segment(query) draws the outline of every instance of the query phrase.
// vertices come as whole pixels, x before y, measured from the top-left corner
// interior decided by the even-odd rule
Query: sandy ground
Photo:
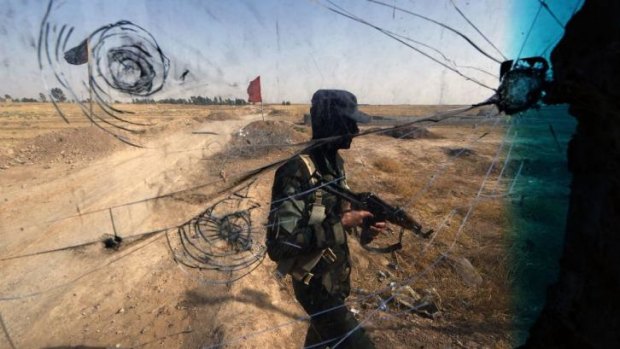
[[[143,150],[126,146],[82,123],[76,129],[55,127],[53,108],[38,104],[39,117],[20,125],[17,117],[4,122],[0,162],[0,310],[6,333],[0,336],[0,348],[79,347],[151,347],[174,348],[222,347],[239,348],[301,348],[308,323],[299,320],[304,311],[295,303],[289,287],[272,277],[273,263],[267,260],[249,275],[232,284],[216,285],[210,281],[224,278],[219,272],[185,268],[175,262],[163,233],[132,239],[132,235],[179,225],[200,212],[213,200],[212,191],[225,187],[234,173],[242,172],[287,152],[252,158],[232,158],[223,164],[210,158],[225,148],[231,135],[250,122],[262,119],[255,109],[247,107],[228,112],[236,117],[214,116],[210,121],[208,110],[193,118],[168,117],[154,132]],[[405,280],[418,273],[426,279],[415,289],[421,293],[434,287],[443,316],[430,319],[397,309],[375,314],[376,301],[361,301],[361,291],[353,294],[349,306],[357,310],[379,348],[442,347],[509,347],[509,305],[505,297],[498,301],[492,298],[507,287],[497,277],[485,255],[500,256],[502,244],[501,223],[493,213],[474,218],[461,238],[458,234],[459,220],[466,215],[469,201],[475,194],[502,138],[502,126],[469,124],[440,126],[430,129],[438,138],[403,141],[377,135],[360,138],[345,155],[353,189],[386,193],[385,198],[416,212],[415,217],[429,226],[438,226],[452,208],[456,213],[450,229],[437,239],[423,259],[420,254],[428,242],[410,236],[404,241],[408,248],[397,256],[369,255],[353,242],[355,269],[353,279],[355,289],[378,290],[387,287],[392,280]],[[466,286],[449,264],[424,272],[448,248],[453,257],[467,256],[485,278],[480,284]],[[272,173],[261,175],[249,192],[262,206],[253,213],[256,222],[265,223]],[[119,250],[109,250],[98,244],[15,259],[5,258],[102,240],[115,232],[126,239]],[[204,183],[213,185],[163,200],[143,200]],[[452,161],[446,151],[467,145],[475,155]],[[269,117],[298,122],[304,106],[284,113]],[[389,272],[388,263],[400,261],[401,269],[386,278],[376,276],[378,271]],[[423,187],[446,166],[444,179],[435,181],[431,190]],[[377,160],[385,158],[399,160],[393,171]],[[497,212],[499,205],[485,201],[485,212]],[[406,190],[424,190],[414,203]],[[485,298],[485,303],[468,315],[467,310]],[[174,110],[172,114],[199,113],[195,110]],[[491,133],[481,141],[471,141],[484,132]],[[58,137],[66,144],[58,147]],[[402,181],[407,178],[417,178],[412,182]]]

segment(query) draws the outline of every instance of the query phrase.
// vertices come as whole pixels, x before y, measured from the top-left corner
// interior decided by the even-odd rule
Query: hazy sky
[[[170,73],[162,91],[152,98],[179,97],[198,95],[247,98],[246,89],[248,81],[261,75],[264,102],[288,101],[307,103],[315,90],[321,88],[341,88],[355,92],[360,103],[385,104],[458,104],[477,103],[493,93],[467,80],[374,29],[329,11],[327,1],[293,0],[166,1],[142,0],[70,1],[53,1],[49,19],[58,31],[63,24],[76,27],[67,46],[72,48],[100,26],[127,19],[149,31],[170,60]],[[0,9],[0,95],[9,94],[15,97],[34,97],[58,84],[49,69],[39,70],[36,48],[41,24],[48,2],[8,0]],[[361,0],[333,1],[368,22],[434,47],[460,66],[472,66],[497,74],[500,66],[476,51],[462,39],[447,30],[399,11]],[[509,59],[517,56],[530,26],[540,7],[540,0],[453,0],[471,20]],[[452,6],[449,0],[383,0],[388,3],[414,11],[442,22],[461,31],[494,56],[501,58],[467,23]],[[545,48],[560,38],[562,29],[544,8],[539,15],[520,57],[543,54]],[[86,77],[86,66],[56,66],[68,77],[72,88],[81,99],[88,95],[83,83]],[[556,0],[547,2],[561,23],[565,23],[581,0]],[[497,86],[497,79],[473,69],[461,68],[463,73],[493,87]],[[190,71],[183,83],[179,77],[186,70]],[[422,47],[436,57],[440,56]]]

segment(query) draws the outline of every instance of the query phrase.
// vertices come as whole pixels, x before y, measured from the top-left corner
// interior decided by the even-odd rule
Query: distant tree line
[[[34,98],[32,98],[24,97],[20,99],[21,98],[14,98],[7,94],[5,94],[4,97],[1,97],[0,95],[0,102],[17,102],[28,103],[39,102],[41,101]]]
[[[176,104],[199,105],[246,105],[249,103],[243,99],[237,98],[233,99],[229,98],[224,99],[221,97],[214,97],[212,98],[200,96],[192,96],[189,98],[169,98],[156,100],[152,99],[132,99],[132,104]]]
[[[48,100],[47,96],[43,93],[39,93],[39,99],[26,97],[20,98],[13,98],[10,94],[5,94],[4,97],[0,97],[0,102],[15,102],[30,103],[43,102],[47,102]],[[57,87],[50,90],[50,99],[51,99],[57,102],[63,102],[68,101],[62,89]]]
[[[249,104],[246,100],[238,98],[230,99],[232,98],[212,97],[214,98],[199,96],[192,96],[188,98],[169,98],[156,100],[147,98],[136,98],[132,99],[131,103],[136,104],[175,104],[198,105],[245,105]],[[9,94],[5,94],[4,97],[0,97],[0,102],[23,102],[27,103],[32,102],[46,102],[49,100],[57,102],[62,102],[73,101],[68,100],[62,89],[55,87],[50,90],[49,98],[43,93],[39,93],[39,99],[25,97],[20,99],[18,98],[12,98]],[[89,98],[81,101],[83,103],[89,103]],[[114,101],[114,103],[121,103],[118,101]]]

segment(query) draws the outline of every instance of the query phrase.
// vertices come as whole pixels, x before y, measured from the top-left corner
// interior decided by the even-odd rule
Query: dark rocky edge
[[[620,174],[620,64],[620,0],[586,0],[584,6],[568,23],[564,36],[553,51],[551,60],[555,81],[546,103],[569,103],[571,113],[578,121],[577,130],[570,143],[568,151],[569,168],[573,175],[564,249],[558,281],[549,288],[545,307],[532,329],[525,348],[620,348]]]

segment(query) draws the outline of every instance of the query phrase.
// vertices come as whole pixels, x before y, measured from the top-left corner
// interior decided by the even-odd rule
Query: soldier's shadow
[[[297,313],[275,306],[267,293],[248,288],[244,288],[238,295],[221,295],[215,296],[200,289],[191,290],[186,292],[186,297],[185,302],[187,305],[200,306],[220,306],[225,304],[234,302],[250,304],[262,309],[279,313],[289,318],[296,319],[306,315],[302,312]]]

